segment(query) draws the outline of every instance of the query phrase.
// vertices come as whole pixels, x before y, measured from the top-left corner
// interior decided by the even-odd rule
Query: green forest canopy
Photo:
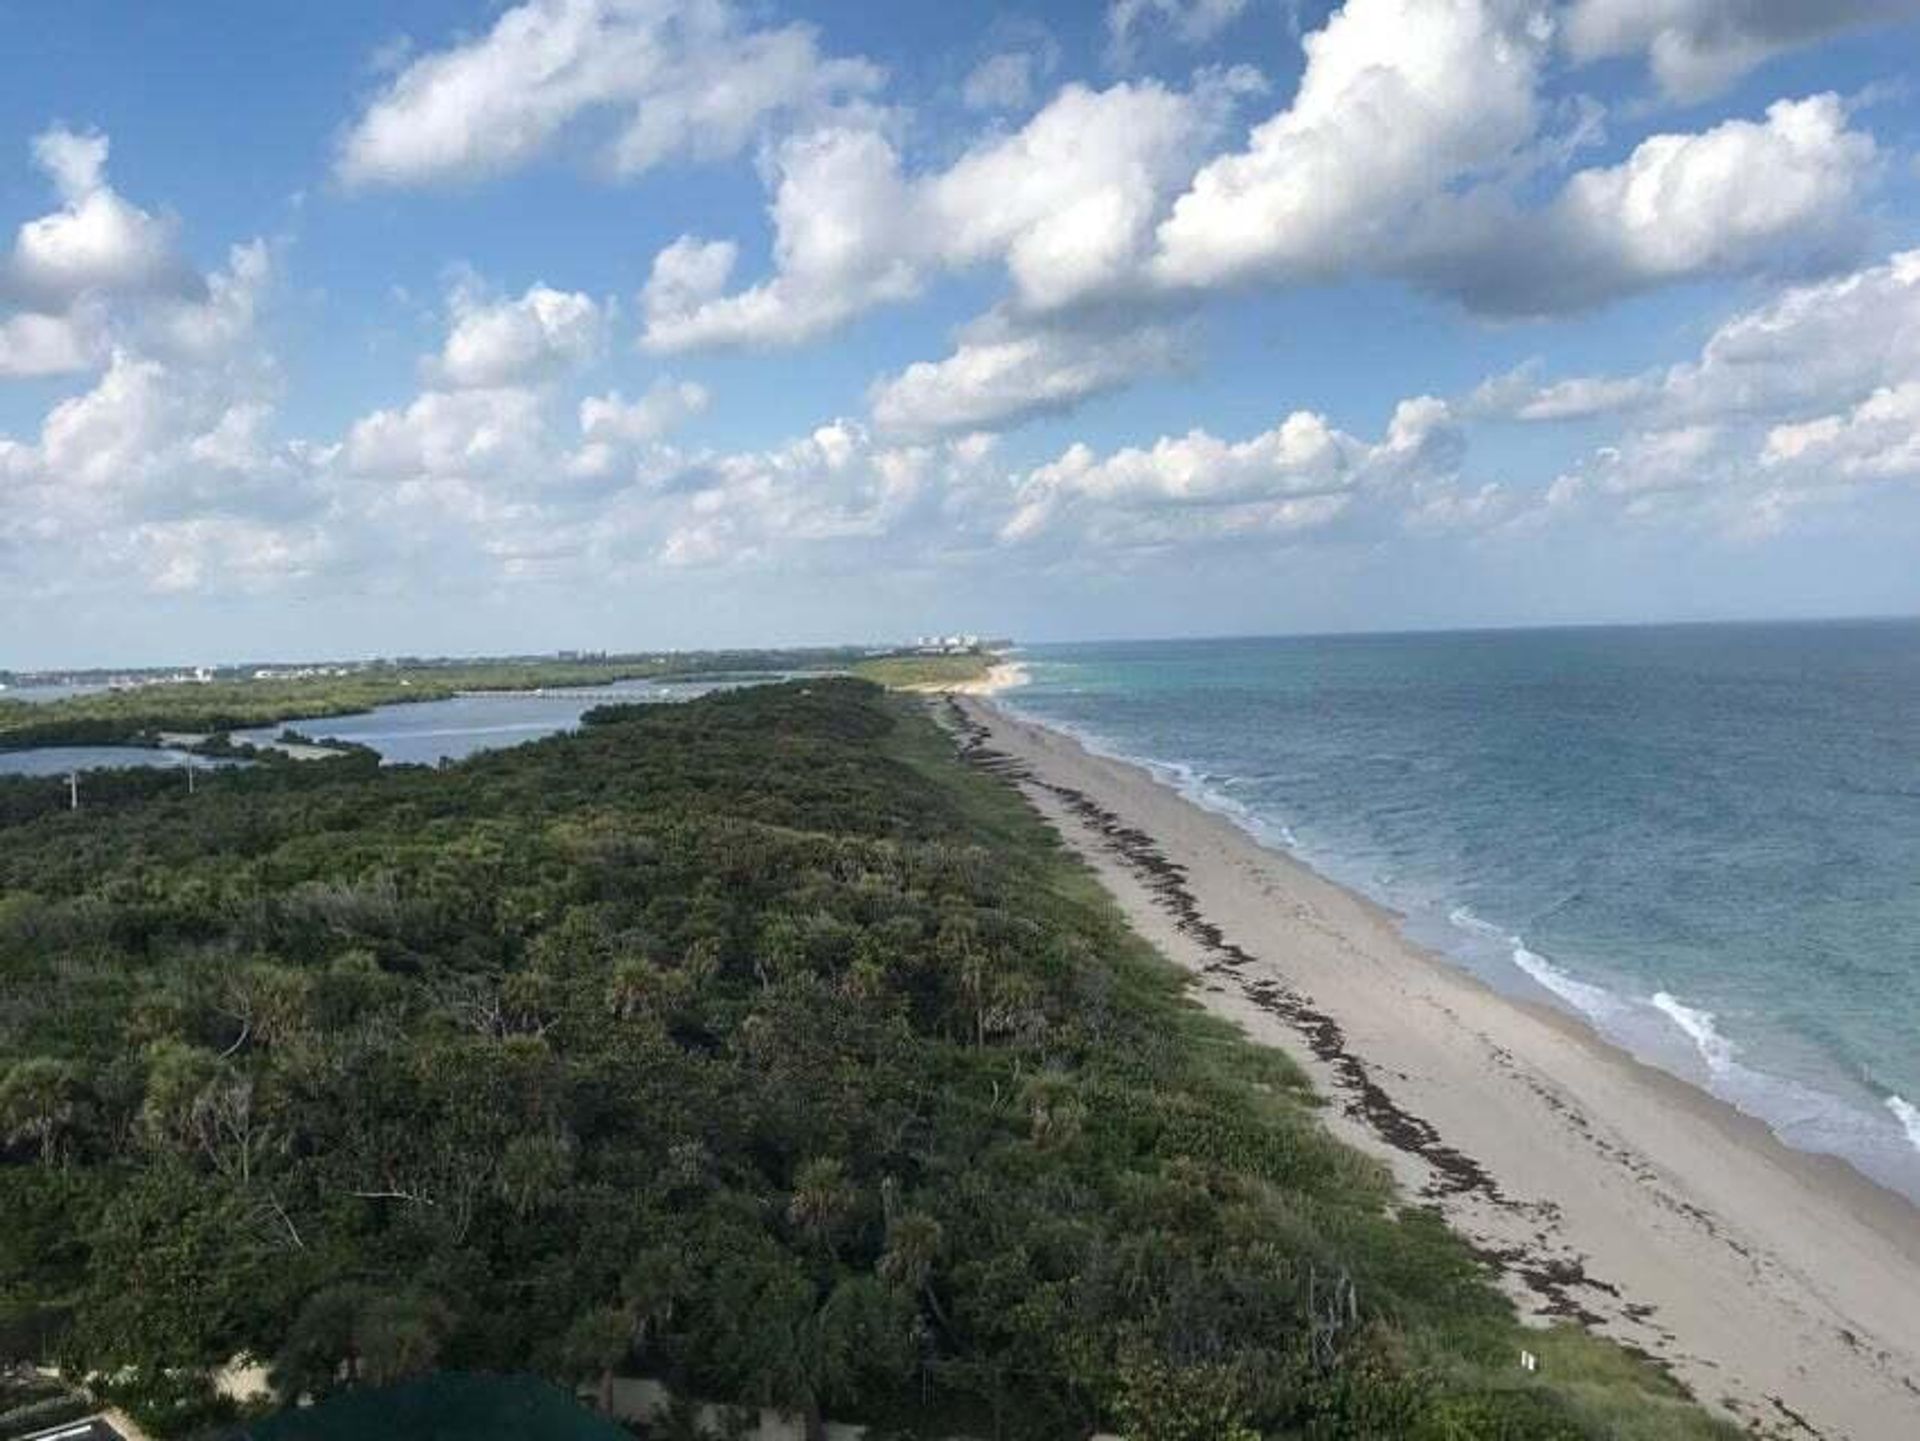
[[[1397,1203],[1383,1169],[1331,1140],[1299,1072],[1199,1014],[1176,972],[1125,930],[1091,879],[1004,783],[966,768],[923,712],[858,680],[823,680],[593,714],[584,730],[432,771],[351,759],[219,774],[192,796],[138,773],[101,776],[92,808],[70,815],[55,781],[0,782],[0,1350],[131,1377],[128,1393],[174,1431],[217,1414],[193,1379],[239,1352],[270,1359],[283,1396],[392,1383],[433,1369],[528,1370],[589,1386],[615,1371],[659,1376],[682,1394],[940,1434],[1076,1438],[1103,1427],[1143,1441],[1265,1437],[1694,1437],[1728,1435],[1650,1366],[1572,1329],[1525,1335],[1473,1256],[1428,1210]],[[1514,1365],[1523,1342],[1546,1359],[1537,1376]]]

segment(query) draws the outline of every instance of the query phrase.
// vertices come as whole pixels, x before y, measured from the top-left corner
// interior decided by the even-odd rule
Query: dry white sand
[[[931,695],[954,696],[989,696],[1025,684],[1028,678],[1026,667],[1018,662],[996,661],[983,676],[971,680],[956,682],[933,682],[899,687],[904,691]]]
[[[1203,1004],[1300,1060],[1332,1102],[1329,1119],[1342,1137],[1387,1160],[1409,1194],[1437,1204],[1457,1230],[1500,1262],[1507,1286],[1530,1316],[1569,1315],[1662,1359],[1699,1398],[1772,1435],[1898,1441],[1920,1439],[1920,1211],[1837,1161],[1790,1150],[1757,1121],[1630,1057],[1559,1011],[1507,998],[1404,938],[1390,914],[1259,843],[1226,819],[1195,806],[1139,768],[1090,754],[1074,741],[967,695],[936,703],[983,762],[1006,770],[1107,884],[1132,924],[1195,976]]]

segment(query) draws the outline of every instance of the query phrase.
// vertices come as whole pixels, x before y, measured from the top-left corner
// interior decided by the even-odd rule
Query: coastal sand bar
[[[977,762],[1008,774],[1110,888],[1131,923],[1195,977],[1204,1006],[1299,1059],[1331,1102],[1328,1119],[1341,1136],[1387,1161],[1410,1197],[1436,1205],[1499,1269],[1529,1315],[1576,1317],[1663,1360],[1700,1397],[1769,1435],[1899,1441],[1920,1436],[1920,1211],[1838,1161],[1790,1150],[1757,1121],[1622,1052],[1559,1011],[1505,997],[1405,939],[1391,914],[1259,843],[1227,819],[1194,805],[1137,767],[1092,754],[1071,738],[1014,716],[977,694],[936,702]]]

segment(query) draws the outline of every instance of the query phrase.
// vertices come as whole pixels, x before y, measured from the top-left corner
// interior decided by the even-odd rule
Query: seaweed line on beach
[[[1278,979],[1245,973],[1257,959],[1204,916],[1187,882],[1187,870],[1165,856],[1152,838],[1076,789],[1043,778],[1022,761],[991,746],[991,729],[973,719],[954,698],[947,698],[948,720],[967,763],[1012,783],[1041,790],[1056,798],[1135,874],[1177,927],[1207,955],[1204,973],[1233,980],[1250,1002],[1288,1024],[1330,1072],[1348,1113],[1362,1121],[1387,1144],[1422,1161],[1429,1175],[1420,1196],[1434,1204],[1469,1195],[1495,1208],[1551,1224],[1559,1213],[1551,1203],[1530,1203],[1508,1196],[1481,1163],[1444,1141],[1433,1124],[1397,1103],[1375,1079],[1366,1062],[1348,1048],[1341,1024]],[[1548,1254],[1529,1246],[1494,1246],[1468,1241],[1487,1264],[1516,1277],[1536,1297],[1540,1314],[1596,1326],[1606,1321],[1582,1300],[1598,1292],[1619,1303],[1619,1288],[1587,1272],[1582,1257]],[[1630,1319],[1658,1333],[1642,1306],[1629,1310]]]
[[[1379,1083],[1365,1060],[1349,1049],[1340,1023],[1274,975],[1249,974],[1249,967],[1271,968],[1203,915],[1184,867],[1168,859],[1153,838],[1075,788],[1047,779],[1026,762],[994,747],[992,728],[973,718],[954,695],[945,697],[946,719],[965,762],[1014,786],[1048,794],[1126,868],[1205,958],[1199,969],[1212,991],[1229,981],[1254,1005],[1289,1025],[1328,1072],[1346,1113],[1368,1126],[1382,1142],[1420,1161],[1428,1174],[1417,1198],[1446,1212],[1450,1202],[1468,1201],[1536,1223],[1532,1244],[1491,1244],[1461,1215],[1463,1240],[1485,1265],[1512,1278],[1532,1296],[1535,1314],[1605,1330],[1622,1346],[1672,1375],[1679,1339],[1658,1321],[1656,1307],[1627,1300],[1618,1287],[1587,1272],[1586,1260],[1552,1235],[1561,1213],[1555,1203],[1512,1198],[1477,1160],[1445,1142],[1431,1122],[1399,1105]],[[1550,1087],[1514,1066],[1512,1056],[1496,1046],[1494,1062],[1518,1077],[1597,1150],[1623,1165],[1659,1202],[1763,1270],[1763,1260],[1706,1211],[1672,1194],[1644,1158],[1599,1135],[1581,1113]],[[1757,1436],[1824,1438],[1824,1433],[1775,1394],[1767,1393],[1750,1404],[1730,1395],[1720,1403]],[[1692,1364],[1718,1370],[1715,1363],[1693,1355]],[[1854,1335],[1841,1333],[1853,1350],[1863,1349]],[[1621,1327],[1634,1329],[1642,1339],[1623,1337]],[[1920,1394],[1911,1379],[1902,1378],[1907,1389]]]

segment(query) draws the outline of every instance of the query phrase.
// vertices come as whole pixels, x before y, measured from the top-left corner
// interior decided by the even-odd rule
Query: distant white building
[[[981,638],[975,634],[956,634],[938,634],[918,636],[914,642],[914,650],[924,654],[958,654],[978,649]]]

